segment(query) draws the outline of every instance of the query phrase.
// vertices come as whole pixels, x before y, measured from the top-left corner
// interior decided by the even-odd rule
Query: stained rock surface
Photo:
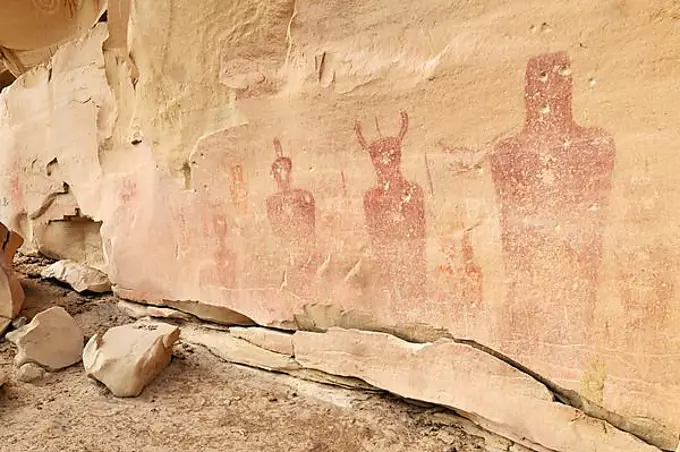
[[[180,331],[177,327],[162,323],[146,323],[140,322],[111,328],[101,336],[96,334],[89,340],[83,351],[82,359],[87,375],[103,383],[117,397],[133,397],[139,395],[148,384],[161,373],[171,360],[173,344],[179,339]]]
[[[81,360],[84,340],[83,332],[76,322],[63,307],[56,306],[43,311],[36,315],[31,322],[18,329],[7,334],[7,339],[15,344],[18,350],[15,359],[15,366],[20,367],[26,363],[35,363],[50,370],[58,370],[73,365]]]

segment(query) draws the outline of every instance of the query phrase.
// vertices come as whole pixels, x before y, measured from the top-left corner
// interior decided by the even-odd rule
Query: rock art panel
[[[401,112],[401,128],[397,136],[379,138],[369,143],[364,136],[361,122],[355,122],[355,130],[358,142],[369,153],[377,178],[375,186],[365,192],[363,202],[366,224],[371,240],[371,250],[377,264],[374,284],[383,289],[394,301],[423,299],[426,293],[425,217],[424,194],[422,188],[416,183],[407,180],[401,171],[402,143],[408,131],[409,119],[406,112]]]
[[[612,136],[604,130],[579,126],[572,117],[572,77],[569,57],[564,53],[551,53],[532,58],[527,64],[525,91],[526,116],[523,129],[518,135],[498,142],[491,158],[491,172],[500,205],[501,236],[507,283],[507,295],[502,316],[507,341],[519,340],[537,345],[540,341],[556,344],[581,343],[589,339],[588,333],[592,327],[598,287],[598,273],[602,260],[603,234],[615,156],[615,148]]]
[[[501,2],[480,9],[478,3],[417,2],[394,7],[393,0],[371,0],[357,9],[336,3],[280,0],[259,8],[180,0],[170,3],[136,2],[131,11],[125,51],[102,57],[107,24],[98,24],[85,40],[58,50],[50,66],[31,70],[0,93],[0,187],[0,219],[34,245],[47,237],[37,226],[72,215],[75,207],[100,227],[87,237],[101,234],[106,270],[116,292],[139,301],[173,306],[228,323],[255,323],[287,329],[325,329],[332,326],[393,331],[409,337],[445,331],[489,345],[570,389],[592,388],[592,399],[625,415],[680,427],[676,356],[680,318],[678,306],[677,209],[677,69],[678,49],[665,42],[673,30],[672,10],[632,1],[626,21],[602,6]],[[441,140],[485,151],[486,161],[468,155],[469,172],[461,173],[437,152]],[[288,205],[300,222],[293,228],[281,215],[268,215],[267,198],[283,200],[285,190],[309,192],[299,205]],[[279,161],[279,181],[270,175],[274,135],[284,143],[291,165]],[[350,129],[358,117],[366,124],[373,111],[385,119],[372,138]],[[498,141],[519,123],[522,84],[528,117],[515,137]],[[414,122],[400,133],[395,107],[406,104]],[[579,42],[569,50],[577,69],[571,75],[567,56],[548,52]],[[210,28],[173,19],[185,16],[212,19]],[[563,22],[542,27],[546,8]],[[39,221],[30,218],[58,193]],[[647,37],[642,47],[631,29]],[[603,125],[608,133],[584,126]]]

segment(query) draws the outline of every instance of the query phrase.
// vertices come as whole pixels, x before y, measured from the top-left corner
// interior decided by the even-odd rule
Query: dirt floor
[[[0,391],[0,450],[6,452],[49,451],[259,451],[352,452],[363,451],[456,452],[512,450],[507,443],[480,430],[454,415],[438,409],[416,406],[387,395],[350,391],[226,363],[200,347],[195,347],[181,341],[176,346],[171,364],[138,398],[122,399],[112,396],[104,386],[86,377],[81,363],[49,375],[33,385],[16,381],[13,374]],[[133,321],[118,311],[115,296],[82,296],[69,289],[39,278],[38,273],[44,261],[21,256],[17,268],[24,276],[23,283],[27,297],[22,315],[29,318],[50,306],[61,305],[76,318],[87,337],[111,327]],[[14,345],[0,338],[0,371],[13,372]]]

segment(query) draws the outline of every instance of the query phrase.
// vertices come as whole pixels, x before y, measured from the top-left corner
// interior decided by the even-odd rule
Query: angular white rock
[[[76,322],[62,307],[57,306],[48,309],[36,315],[30,323],[6,335],[7,339],[17,346],[18,352],[15,358],[15,365],[19,367],[28,362],[34,362],[50,370],[58,370],[72,365],[80,361],[83,348],[83,332]]]
[[[139,322],[109,329],[103,336],[95,335],[89,340],[83,351],[83,362],[87,375],[103,383],[117,397],[133,397],[139,395],[148,384],[159,375],[164,368],[168,365],[171,359],[173,344],[179,339],[180,331],[177,327],[162,323],[146,323]]]
[[[78,292],[82,292],[87,291],[99,293],[105,293],[111,291],[111,284],[106,274],[93,268],[85,266],[70,260],[60,260],[45,268],[41,273],[41,277],[55,279],[69,285]]]

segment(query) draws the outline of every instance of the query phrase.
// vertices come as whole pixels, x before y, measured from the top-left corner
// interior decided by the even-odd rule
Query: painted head
[[[241,165],[235,165],[231,167],[231,171],[232,179],[235,182],[243,182],[243,170]]]
[[[363,148],[368,150],[369,154],[378,176],[382,180],[392,180],[400,174],[401,154],[402,156],[401,145],[408,129],[408,116],[406,112],[401,112],[401,128],[398,136],[394,137],[382,137],[368,144],[363,135],[361,123],[358,120],[355,125],[355,130],[358,141]]]
[[[534,126],[550,126],[567,125],[571,124],[572,75],[570,60],[565,52],[558,52],[535,57],[529,60],[526,71],[525,98],[527,117],[527,124]]]
[[[271,173],[275,180],[280,190],[284,191],[289,189],[291,184],[292,162],[290,158],[283,156],[283,151],[279,139],[275,138],[273,142],[274,144],[275,152],[277,157],[273,163],[271,169]]]

